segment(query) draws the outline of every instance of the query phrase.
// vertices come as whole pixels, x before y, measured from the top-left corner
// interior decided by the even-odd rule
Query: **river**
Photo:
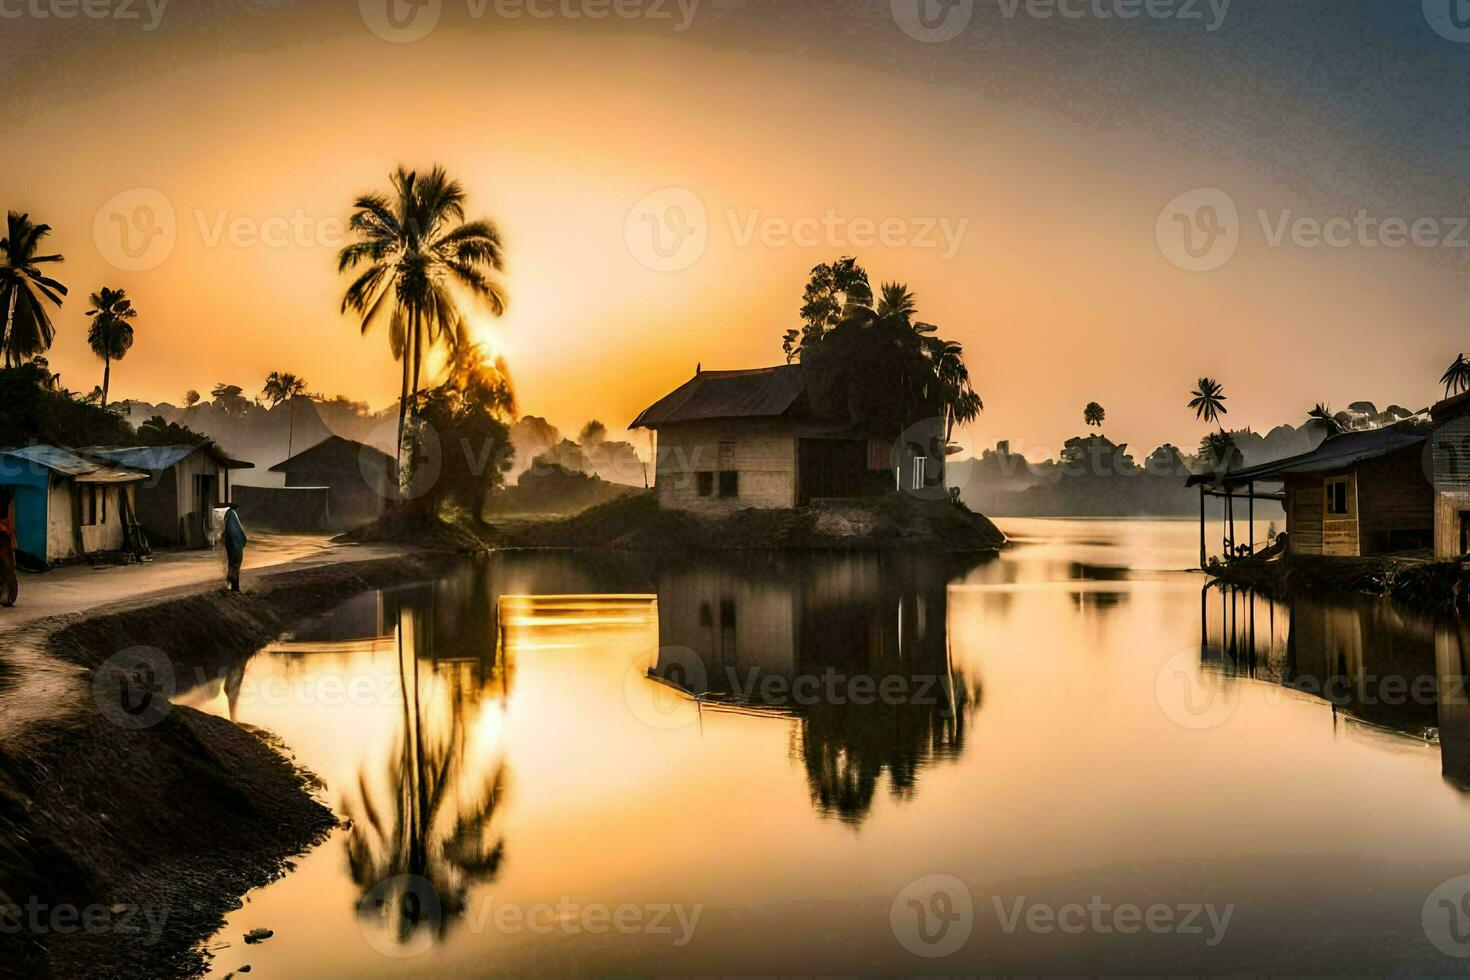
[[[1377,603],[1280,602],[1210,586],[1197,570],[1198,528],[1192,521],[1000,521],[1015,545],[996,558],[957,560],[931,556],[637,557],[600,553],[509,554],[464,566],[436,582],[349,598],[334,612],[302,623],[228,675],[178,700],[279,734],[350,825],[298,861],[292,874],[250,895],[216,939],[215,975],[374,977],[572,974],[1450,972],[1470,953],[1470,814],[1470,730],[1462,630]],[[240,938],[254,928],[274,930],[268,942],[245,946]]]

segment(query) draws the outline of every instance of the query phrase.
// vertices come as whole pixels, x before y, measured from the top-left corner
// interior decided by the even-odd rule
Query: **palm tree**
[[[0,344],[6,367],[18,366],[23,359],[41,354],[50,348],[54,338],[54,327],[42,301],[60,306],[68,288],[42,273],[38,266],[64,261],[60,254],[38,255],[40,241],[52,231],[49,225],[31,223],[28,215],[10,211],[7,216],[7,236],[0,240]]]
[[[1307,424],[1321,430],[1329,437],[1340,434],[1344,431],[1341,423],[1324,403],[1319,403],[1307,413]]]
[[[85,314],[93,319],[87,339],[93,352],[104,361],[104,376],[101,388],[101,406],[107,408],[110,383],[110,366],[113,360],[121,360],[132,347],[134,340],[134,329],[130,321],[136,317],[136,312],[123,289],[104,288],[90,295],[91,308]]]
[[[1216,469],[1228,471],[1237,463],[1242,461],[1242,456],[1233,436],[1222,430],[1210,433],[1202,439],[1200,447],[1202,456],[1209,462],[1213,462]]]
[[[1100,428],[1105,420],[1106,416],[1105,409],[1098,403],[1094,401],[1087,404],[1084,410],[1084,418],[1086,425]]]
[[[1223,385],[1211,378],[1205,377],[1199,380],[1197,389],[1192,392],[1195,397],[1189,402],[1188,407],[1195,410],[1198,419],[1214,424],[1219,422],[1220,416],[1229,413],[1222,403],[1227,400],[1223,392]]]
[[[1456,359],[1445,372],[1439,382],[1445,386],[1445,397],[1448,398],[1455,394],[1470,389],[1470,363],[1463,353],[1457,355]]]
[[[267,377],[262,393],[270,401],[272,410],[284,401],[290,402],[290,408],[288,428],[288,459],[294,455],[294,400],[308,392],[307,381],[289,372],[276,372],[272,371]]]
[[[401,453],[406,413],[416,419],[420,372],[425,354],[440,343],[452,348],[462,340],[462,315],[452,289],[461,289],[485,301],[495,316],[503,314],[507,296],[496,276],[504,267],[504,252],[499,232],[489,220],[465,221],[463,187],[437,166],[423,176],[400,167],[391,176],[393,197],[373,192],[356,198],[350,228],[357,239],[342,248],[338,257],[339,273],[367,265],[345,292],[341,309],[359,315],[363,333],[384,316],[388,318],[390,350],[403,365],[398,442]]]

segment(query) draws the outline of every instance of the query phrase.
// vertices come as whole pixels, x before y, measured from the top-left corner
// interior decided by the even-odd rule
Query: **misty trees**
[[[506,295],[498,277],[504,266],[504,253],[499,231],[487,220],[465,221],[463,187],[437,165],[425,175],[399,167],[390,177],[392,195],[370,193],[357,197],[349,226],[356,239],[338,252],[338,273],[366,266],[345,292],[340,310],[357,314],[364,334],[379,320],[388,320],[390,352],[402,365],[398,446],[403,446],[406,417],[417,418],[420,375],[425,355],[438,345],[452,349],[465,342],[463,320],[455,290],[483,300],[496,317],[505,311]]]
[[[61,254],[39,254],[41,241],[52,231],[49,225],[31,223],[28,215],[11,211],[7,215],[7,234],[0,242],[0,346],[6,367],[17,367],[26,359],[42,354],[50,348],[56,333],[45,304],[60,306],[68,288],[44,273],[40,266],[63,261]]]
[[[110,366],[113,361],[122,359],[132,347],[134,340],[134,329],[131,321],[136,318],[136,312],[124,289],[113,289],[105,286],[90,295],[91,308],[85,314],[92,319],[88,335],[88,343],[94,354],[104,361],[104,373],[101,389],[101,407],[107,408],[110,385]]]

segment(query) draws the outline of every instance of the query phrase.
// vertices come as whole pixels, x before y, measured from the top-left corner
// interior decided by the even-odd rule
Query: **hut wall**
[[[1323,479],[1313,476],[1289,476],[1284,483],[1287,496],[1287,525],[1291,553],[1303,555],[1323,555],[1323,521],[1325,506]]]
[[[136,491],[137,517],[152,546],[170,546],[178,543],[179,513],[179,494],[175,467],[159,472]]]
[[[797,433],[791,424],[779,420],[745,419],[737,421],[717,420],[674,423],[659,428],[656,491],[660,508],[714,514],[722,514],[750,508],[790,508],[796,506],[797,474]],[[738,496],[719,496],[721,469],[739,472]],[[721,461],[721,443],[729,444],[733,453],[725,460]],[[702,494],[700,473],[713,474],[703,480],[710,493]]]
[[[1441,490],[1435,496],[1435,514],[1434,518],[1435,538],[1435,557],[1443,559],[1457,558],[1467,553],[1461,538],[1461,514],[1470,515],[1470,491],[1449,491]]]
[[[1365,461],[1357,465],[1355,482],[1360,500],[1359,545],[1361,554],[1368,555],[1428,546],[1434,533],[1435,519],[1434,491],[1425,472],[1422,449],[1416,448]]]

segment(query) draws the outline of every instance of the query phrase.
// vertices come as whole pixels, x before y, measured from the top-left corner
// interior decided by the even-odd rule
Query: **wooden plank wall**
[[[1323,555],[1323,525],[1324,497],[1323,482],[1320,477],[1300,476],[1287,477],[1285,488],[1287,499],[1287,527],[1292,554]]]
[[[1363,555],[1381,553],[1408,547],[1408,539],[1421,537],[1426,545],[1431,540],[1435,524],[1434,491],[1426,471],[1422,447],[1413,447],[1388,456],[1362,462],[1357,468],[1357,482],[1361,498],[1360,540]]]

